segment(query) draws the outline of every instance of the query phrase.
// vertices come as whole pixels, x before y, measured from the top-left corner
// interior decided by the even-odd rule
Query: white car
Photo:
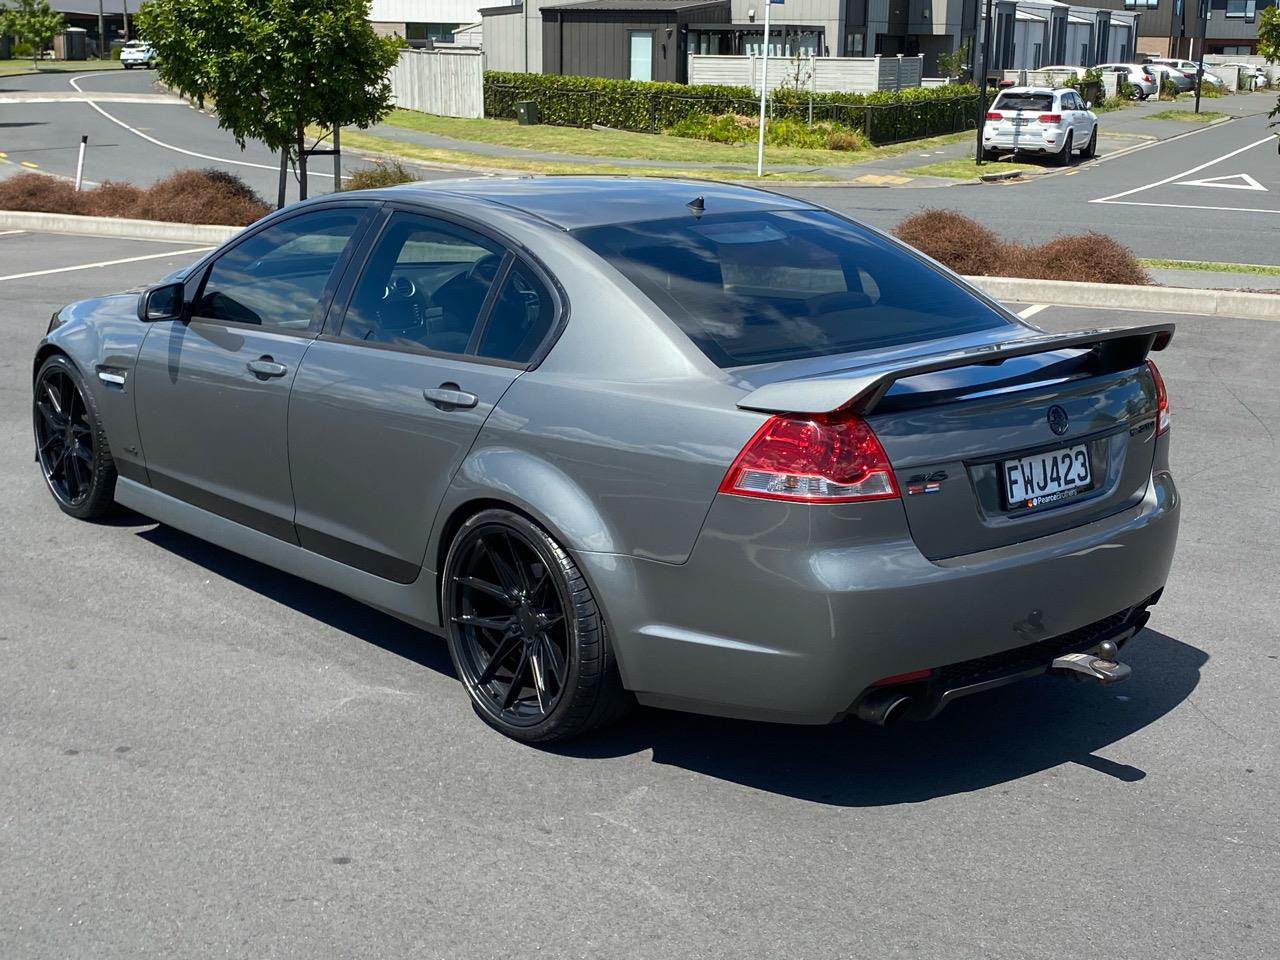
[[[1195,78],[1199,68],[1197,63],[1189,60],[1174,58],[1152,58],[1149,63],[1166,65],[1182,73],[1184,77],[1191,81],[1191,86],[1194,87]],[[1225,83],[1221,78],[1207,70],[1203,74],[1203,82],[1210,84],[1221,89],[1225,87]]]
[[[130,41],[121,48],[120,61],[124,69],[131,69],[136,66],[149,69],[154,66],[156,55],[150,44],[140,41]]]
[[[1098,128],[1097,117],[1076,91],[1070,88],[1014,87],[1001,91],[987,112],[983,132],[983,158],[994,159],[1003,153],[1014,152],[1041,153],[1055,156],[1059,165],[1070,165],[1072,152],[1078,150],[1083,157],[1093,157],[1096,152]]]
[[[1119,78],[1132,86],[1135,99],[1145,100],[1150,96],[1158,93],[1159,86],[1157,76],[1147,69],[1144,65],[1128,63],[1099,64],[1098,69],[1119,74]]]

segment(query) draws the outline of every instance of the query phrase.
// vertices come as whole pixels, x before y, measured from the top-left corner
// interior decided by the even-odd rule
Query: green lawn
[[[1138,261],[1145,267],[1197,271],[1280,276],[1280,266],[1206,261],[1189,261],[1154,258],[1143,258]]]
[[[754,169],[708,167],[686,170],[680,168],[621,165],[597,162],[581,163],[500,157],[460,150],[430,148],[345,129],[342,135],[343,149],[393,156],[406,160],[487,172],[598,175],[659,176],[691,176],[707,180],[754,180]],[[814,173],[789,171],[766,173],[765,181],[821,181],[829,178]],[[772,161],[767,152],[766,159]]]
[[[1171,109],[1149,115],[1149,119],[1168,120],[1195,123],[1207,123],[1226,117],[1225,113],[1214,111],[1202,111],[1198,114],[1190,110]]]
[[[34,67],[30,59],[12,59],[8,60],[0,60],[0,76],[5,76],[38,72],[42,73],[69,72],[90,72],[107,69],[120,69],[120,63],[114,60],[100,61],[96,60],[72,61],[40,60]]]
[[[495,119],[464,119],[435,116],[397,108],[383,123],[389,125],[455,139],[497,144],[531,150],[581,156],[711,164],[736,163],[755,165],[756,144],[731,145],[666,135],[546,125],[521,126],[514,121]],[[884,147],[873,147],[859,151],[836,151],[775,147],[766,147],[766,163],[774,165],[809,166],[845,165],[945,143],[973,135],[961,134]],[[508,166],[508,161],[489,157],[489,164]]]
[[[980,166],[971,158],[947,160],[908,168],[900,172],[909,174],[960,179],[973,179],[981,175],[1013,172],[1038,169],[1037,165],[1024,163],[997,161],[986,161]]]

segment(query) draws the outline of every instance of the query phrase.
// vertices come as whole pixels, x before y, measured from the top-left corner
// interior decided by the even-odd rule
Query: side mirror
[[[154,322],[181,319],[184,311],[184,285],[180,282],[173,282],[152,287],[143,292],[139,300],[138,311],[139,319],[145,322]]]
[[[1086,109],[1090,109],[1092,108],[1093,102],[1089,100],[1085,100],[1085,105]]]

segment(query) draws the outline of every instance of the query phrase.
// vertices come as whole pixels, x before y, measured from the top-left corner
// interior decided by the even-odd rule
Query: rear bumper
[[[1066,131],[1054,131],[1047,133],[1029,133],[997,132],[986,126],[983,133],[983,146],[988,149],[996,149],[1009,151],[1058,153],[1065,142]]]
[[[646,704],[727,716],[798,723],[827,723],[844,715],[867,688],[882,677],[997,657],[1068,635],[1120,613],[1129,614],[1164,587],[1176,543],[1180,500],[1170,474],[1158,467],[1141,504],[1102,520],[1057,534],[949,560],[929,562],[908,537],[900,501],[857,504],[840,524],[815,524],[809,511],[841,508],[781,504],[728,496],[718,496],[689,561],[676,565],[607,554],[581,554],[578,559],[605,611],[625,683]],[[860,532],[856,542],[821,538],[816,531],[833,527]]]

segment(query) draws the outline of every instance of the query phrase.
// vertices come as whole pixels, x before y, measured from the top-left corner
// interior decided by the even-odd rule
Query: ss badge
[[[907,482],[907,494],[912,495],[928,494],[940,492],[940,484],[949,477],[945,471],[940,470],[929,474],[920,474],[910,477]]]

